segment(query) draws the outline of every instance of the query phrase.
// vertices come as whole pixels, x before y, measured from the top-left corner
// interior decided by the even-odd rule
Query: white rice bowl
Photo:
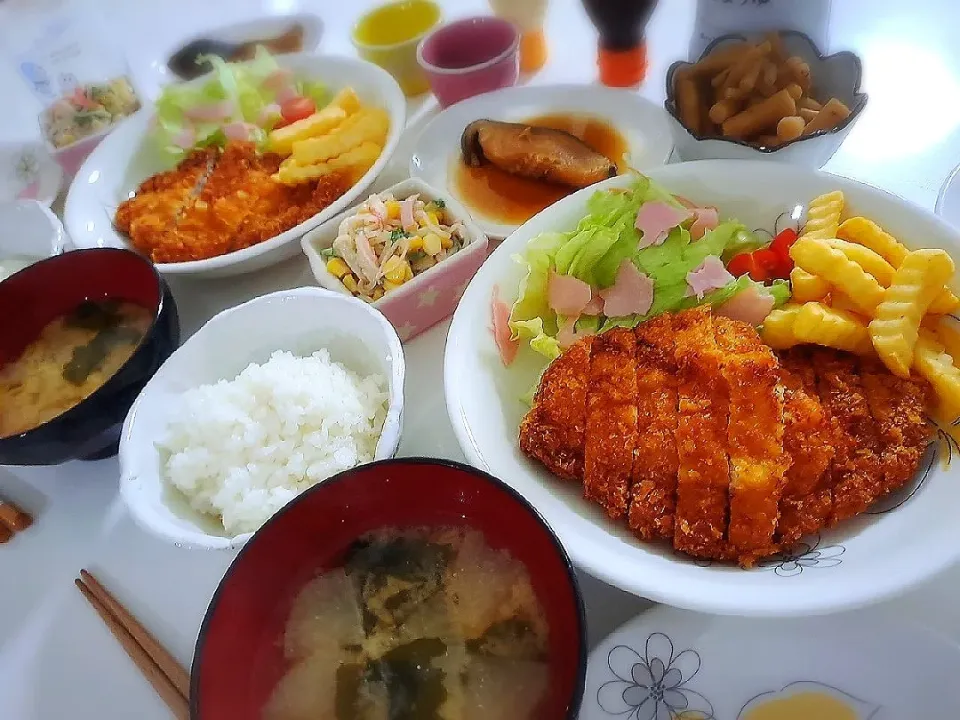
[[[232,381],[225,380],[184,391],[163,437],[157,444],[163,461],[165,481],[185,496],[192,508],[198,512],[219,518],[230,535],[256,531],[266,520],[301,492],[341,471],[373,461],[387,412],[389,396],[386,378],[378,374],[361,376],[330,360],[329,351],[322,349],[305,358],[278,350],[263,365],[251,364]]]

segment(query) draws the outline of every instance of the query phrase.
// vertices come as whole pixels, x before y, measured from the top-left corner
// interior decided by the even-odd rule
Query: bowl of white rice
[[[394,456],[399,444],[402,424],[404,361],[400,340],[390,323],[377,311],[360,300],[317,288],[302,288],[270,294],[218,314],[182,345],[146,386],[125,420],[120,446],[121,494],[135,520],[146,530],[181,547],[232,549],[244,544],[272,515],[308,488],[352,467]]]

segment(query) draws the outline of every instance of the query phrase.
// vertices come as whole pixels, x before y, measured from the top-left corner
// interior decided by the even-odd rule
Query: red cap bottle
[[[599,32],[598,53],[598,64],[600,80],[603,84],[613,87],[636,87],[644,80],[647,68],[646,45],[644,37],[646,26],[657,4],[657,0],[582,0],[585,10]]]

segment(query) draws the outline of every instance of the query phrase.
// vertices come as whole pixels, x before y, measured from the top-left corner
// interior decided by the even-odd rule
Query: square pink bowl
[[[384,190],[381,194],[392,193],[399,201],[417,193],[425,200],[444,199],[447,218],[462,222],[464,229],[465,246],[461,250],[422,273],[372,304],[392,323],[403,341],[409,340],[452,314],[469,282],[487,257],[488,239],[472,220],[464,207],[448,193],[441,193],[419,179],[409,179]],[[330,273],[320,252],[332,246],[343,220],[355,213],[361,202],[305,235],[300,242],[309,262],[313,273],[320,286],[349,295],[351,294],[338,278]]]

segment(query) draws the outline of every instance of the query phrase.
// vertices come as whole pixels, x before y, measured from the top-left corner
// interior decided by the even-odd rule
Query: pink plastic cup
[[[483,16],[464,19],[440,27],[425,37],[418,46],[417,57],[441,106],[446,107],[472,96],[515,85],[519,75],[519,32],[512,23],[496,17]]]

